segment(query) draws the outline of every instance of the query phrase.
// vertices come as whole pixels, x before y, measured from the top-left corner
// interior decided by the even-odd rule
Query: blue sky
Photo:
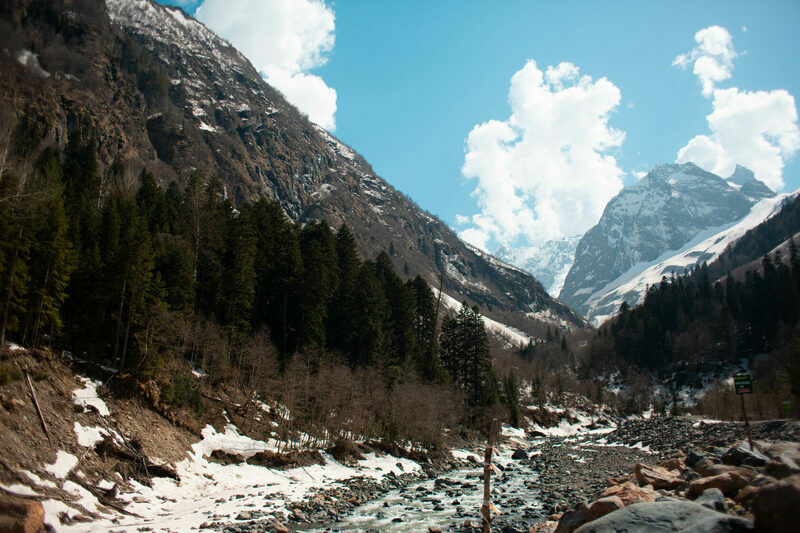
[[[727,164],[717,163],[717,168],[729,168],[733,151],[746,153],[748,138],[732,139],[723,130],[713,137],[707,118],[717,101],[721,107],[724,94],[703,94],[691,61],[685,70],[673,64],[676,57],[697,47],[696,32],[715,25],[727,30],[733,55],[728,70],[730,77],[713,84],[718,89],[738,88],[737,93],[784,90],[795,99],[800,93],[800,41],[795,37],[800,17],[800,2],[647,2],[419,1],[387,2],[338,0],[324,9],[334,17],[322,31],[336,42],[319,40],[317,57],[298,67],[290,65],[291,75],[323,80],[327,96],[335,95],[335,135],[365,156],[378,174],[474,242],[491,249],[503,240],[521,246],[590,227],[599,215],[598,211],[620,185],[635,182],[635,173],[648,170],[656,163],[675,161],[679,150],[696,136],[705,135],[727,147]],[[511,79],[530,59],[537,64],[526,69],[532,75],[563,62],[573,64],[586,79],[587,95],[603,92],[606,104],[602,127],[618,138],[597,151],[613,158],[614,165],[595,170],[598,161],[567,166],[528,184],[519,175],[507,202],[514,216],[501,220],[503,173],[535,172],[546,156],[527,160],[525,151],[540,145],[551,133],[544,131],[525,139],[518,121],[510,121],[509,91]],[[493,161],[498,132],[471,144],[476,163],[469,179],[464,174],[466,143],[472,129],[491,120],[508,123],[519,135],[512,158],[520,160],[506,168]],[[792,140],[782,145],[784,191],[800,188],[800,166]],[[237,45],[236,39],[217,23],[222,16],[208,6],[202,7],[197,17]],[[584,176],[570,188],[550,188],[543,182],[570,181],[570,171],[601,175],[595,190],[592,176]],[[269,40],[276,15],[265,20],[229,31],[260,32]],[[773,94],[765,108],[786,116],[786,95]],[[548,208],[562,210],[574,200],[576,215],[548,215]],[[615,90],[594,85],[603,77],[618,91],[619,103],[613,104]],[[246,54],[263,73],[270,58],[254,58]],[[192,14],[200,2],[176,1]],[[728,131],[752,127],[745,116],[740,127],[728,125]],[[520,220],[524,228],[514,232],[512,220]],[[533,117],[531,123],[541,130],[542,118]],[[709,147],[700,142],[689,154]],[[270,71],[268,79],[279,80],[279,73]],[[529,100],[534,108],[545,100]],[[248,14],[257,21],[258,10]],[[309,0],[283,0],[290,4]],[[573,108],[580,113],[581,99]],[[520,81],[520,92],[529,87]],[[248,0],[238,7],[247,10]]]

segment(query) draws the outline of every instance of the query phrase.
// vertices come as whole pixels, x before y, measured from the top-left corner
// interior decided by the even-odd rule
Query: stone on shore
[[[756,527],[759,532],[773,532],[796,531],[798,527],[798,507],[800,503],[800,475],[795,475],[785,479],[775,482],[760,488],[756,493],[753,499],[753,509]]]
[[[636,463],[634,467],[634,475],[637,482],[641,486],[651,485],[656,490],[663,489],[668,490],[672,490],[683,486],[686,482],[678,477],[680,473],[676,470],[671,471],[661,467],[653,467],[644,465],[640,463]]]
[[[629,505],[642,502],[654,502],[658,496],[656,492],[650,488],[638,486],[632,482],[628,481],[627,482],[607,488],[600,494],[601,498],[613,496],[619,497],[626,506]]]
[[[694,533],[703,532],[726,533],[741,533],[753,531],[752,523],[748,520],[714,511],[692,502],[676,501],[634,504],[606,515],[594,521],[585,524],[576,530],[576,533],[615,533],[623,531],[631,532],[636,531],[659,533],[673,532]]]

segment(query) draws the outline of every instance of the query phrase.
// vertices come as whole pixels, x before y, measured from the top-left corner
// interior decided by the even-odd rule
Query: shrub
[[[163,385],[161,394],[161,398],[172,408],[186,408],[199,414],[204,411],[204,406],[198,386],[193,379],[187,376],[174,377],[171,381]]]
[[[22,371],[17,367],[1,363],[0,364],[0,385],[5,385],[10,383],[14,381],[22,379],[23,375]]]

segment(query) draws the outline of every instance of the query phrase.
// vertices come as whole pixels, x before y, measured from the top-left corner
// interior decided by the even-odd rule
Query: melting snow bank
[[[99,415],[104,417],[110,414],[107,406],[103,400],[98,397],[97,390],[98,383],[80,375],[79,378],[85,384],[84,388],[73,391],[74,403],[84,408],[84,410],[92,409],[96,410]]]
[[[422,470],[419,464],[411,460],[373,453],[364,454],[363,459],[344,465],[325,452],[321,453],[324,464],[281,470],[247,464],[224,465],[208,460],[212,452],[217,451],[249,457],[260,451],[272,450],[272,444],[242,436],[233,425],[228,425],[223,432],[218,432],[211,426],[204,427],[202,440],[192,445],[189,457],[176,465],[179,481],[166,478],[153,478],[151,488],[131,480],[132,491],[120,494],[119,499],[125,503],[125,511],[139,516],[134,517],[118,514],[89,523],[60,526],[57,515],[65,511],[71,518],[78,514],[76,510],[54,500],[45,505],[48,523],[54,525],[59,531],[84,532],[109,530],[120,531],[137,531],[144,527],[165,531],[186,531],[215,522],[235,522],[261,518],[275,518],[282,521],[292,516],[293,502],[311,498],[324,489],[348,486],[348,479],[361,478],[366,482],[417,476]],[[95,512],[99,507],[90,494],[79,493],[75,487],[70,486],[84,509]],[[60,474],[67,465],[65,461],[57,461]]]

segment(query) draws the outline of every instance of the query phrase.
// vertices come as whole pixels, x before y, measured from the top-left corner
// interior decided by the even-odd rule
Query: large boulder
[[[587,521],[589,508],[586,503],[582,502],[577,505],[563,514],[559,520],[554,533],[571,533]]]
[[[671,471],[661,467],[652,467],[637,463],[634,467],[634,475],[637,482],[641,486],[651,485],[656,490],[662,489],[671,490],[681,487],[686,483],[683,479],[679,478],[680,473],[676,470]]]
[[[0,531],[4,532],[25,533],[35,533],[39,531],[43,528],[44,514],[44,510],[41,502],[37,501],[27,500],[4,495],[0,495]]]
[[[733,496],[741,489],[749,484],[750,479],[735,471],[731,471],[709,477],[705,477],[691,482],[687,490],[687,497],[693,499],[697,497],[705,491],[712,488],[718,488],[725,496]]]
[[[601,533],[640,532],[664,533],[668,532],[689,533],[741,533],[753,531],[752,523],[748,520],[717,512],[692,502],[682,501],[670,501],[654,503],[642,503],[631,505],[606,515],[594,521],[585,524],[576,530],[576,533]]]
[[[769,458],[760,452],[754,446],[752,450],[747,442],[740,442],[729,449],[722,457],[722,462],[727,465],[741,466],[743,465],[755,467],[760,467],[766,464]]]
[[[512,455],[512,459],[517,460],[524,460],[528,458],[528,455],[526,451],[520,448],[516,448]]]
[[[669,459],[661,463],[659,467],[663,468],[669,471],[677,471],[680,475],[686,468],[686,457],[681,456]]]
[[[600,495],[601,498],[615,496],[619,497],[626,506],[636,503],[645,502],[654,502],[659,495],[653,489],[646,487],[640,487],[632,482],[628,481],[621,484],[606,488]]]
[[[625,505],[621,498],[617,496],[611,496],[597,499],[589,505],[586,522],[590,522],[624,507]]]
[[[715,458],[704,458],[696,463],[694,468],[701,476],[706,477],[712,476],[731,471],[736,469],[737,467],[730,465],[721,464],[719,460]]]
[[[780,479],[791,475],[800,473],[800,443],[781,441],[767,443],[759,442],[758,446],[771,460],[764,465],[765,471],[767,474]]]
[[[753,500],[753,512],[758,532],[780,532],[797,531],[798,525],[798,508],[800,504],[800,475],[794,475],[787,478],[762,487],[755,493]]]

